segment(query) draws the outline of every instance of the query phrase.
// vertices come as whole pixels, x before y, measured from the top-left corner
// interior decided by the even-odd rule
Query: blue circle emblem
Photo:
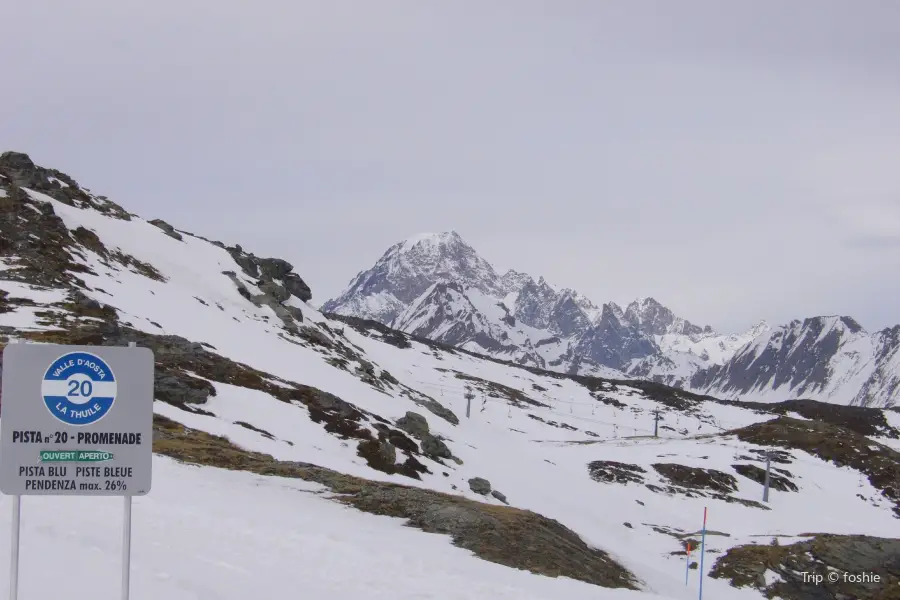
[[[54,417],[67,425],[82,426],[95,423],[101,419],[111,410],[117,394],[117,384],[112,369],[98,356],[85,352],[71,352],[60,357],[51,364],[44,375],[41,388],[43,400],[47,408]]]

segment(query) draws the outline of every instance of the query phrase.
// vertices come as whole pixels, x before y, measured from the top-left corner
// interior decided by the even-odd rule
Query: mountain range
[[[311,598],[464,598],[468,600],[691,600],[701,588],[715,600],[818,599],[898,600],[900,587],[900,540],[889,538],[900,517],[900,411],[803,400],[763,403],[716,398],[646,381],[571,374],[502,360],[390,328],[379,321],[324,313],[311,304],[314,292],[290,262],[192,233],[160,219],[140,216],[57,170],[40,167],[22,152],[0,153],[0,379],[8,343],[138,347],[153,351],[153,469],[150,493],[135,499],[131,586],[134,599],[225,600],[296,595]],[[433,336],[481,349],[496,343],[495,356],[544,359],[545,346],[598,343],[579,370],[601,369],[597,358],[652,357],[661,338],[714,340],[718,334],[678,319],[648,300],[624,308],[596,306],[579,295],[515,273],[499,277],[457,235],[418,238],[395,248],[374,274],[356,277],[357,305],[381,312],[381,321],[417,323]],[[120,594],[118,578],[98,576],[98,569],[122,560],[120,498],[23,496],[21,597],[88,600]],[[836,581],[817,588],[807,577],[840,573],[877,575],[877,582]],[[766,359],[774,327],[740,352]],[[701,360],[715,365],[729,338],[720,336]],[[13,519],[0,512],[0,538],[11,538]],[[118,374],[120,404],[129,402],[126,373]],[[41,402],[40,397],[3,397],[0,409],[14,402]],[[625,347],[599,345],[603,335],[629,341]],[[48,483],[66,476],[65,467],[39,476]],[[853,322],[838,321],[819,332],[825,337]],[[46,576],[53,565],[65,565],[66,578]],[[90,448],[115,454],[122,446],[101,444]],[[453,279],[464,268],[472,286]],[[798,343],[782,336],[782,348]]]
[[[744,332],[722,333],[681,318],[654,298],[638,298],[623,308],[612,301],[599,305],[574,289],[557,289],[543,278],[512,270],[501,274],[455,231],[417,235],[391,246],[372,267],[357,274],[341,294],[321,305],[325,312],[373,320],[406,333],[519,364],[574,374],[650,380],[717,397],[772,401],[801,398],[863,406],[889,407],[896,404],[900,383],[900,325],[870,334],[848,316],[815,316],[774,326],[762,321]]]

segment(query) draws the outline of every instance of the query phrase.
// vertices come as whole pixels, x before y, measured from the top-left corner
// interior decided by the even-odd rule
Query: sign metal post
[[[12,508],[11,531],[10,537],[11,541],[10,554],[10,577],[9,600],[17,600],[18,594],[19,552],[20,523],[21,515],[21,496],[17,494],[12,496]],[[15,343],[15,340],[10,340],[10,343]]]
[[[21,495],[122,496],[124,501],[122,564],[122,600],[129,600],[130,590],[132,496],[148,494],[152,479],[152,437],[154,362],[153,352],[132,343],[125,347],[9,343],[3,350],[2,415],[0,422],[0,491],[13,498],[9,600],[18,600]]]

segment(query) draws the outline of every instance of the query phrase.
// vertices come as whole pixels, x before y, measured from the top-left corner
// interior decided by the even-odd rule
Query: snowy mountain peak
[[[455,230],[438,233],[422,233],[411,236],[401,243],[402,246],[401,251],[409,251],[416,247],[423,248],[438,248],[445,245],[458,244],[466,245],[461,236]]]
[[[506,293],[518,293],[524,286],[530,282],[533,283],[533,279],[530,275],[510,269],[500,278],[499,287]]]
[[[607,318],[615,318],[616,320],[621,322],[625,320],[625,312],[621,306],[614,302],[603,303],[600,313],[594,321],[598,321]]]
[[[638,328],[647,335],[663,335],[671,333],[676,333],[689,336],[704,333],[712,333],[712,329],[708,327],[699,327],[682,318],[678,317],[669,309],[650,296],[636,299],[627,306],[624,316],[625,320]]]
[[[771,330],[771,325],[765,320],[760,320],[759,322],[748,329],[746,333],[752,339],[767,331]]]
[[[391,246],[372,268],[358,274],[340,296],[325,303],[322,307],[323,311],[376,320],[386,324],[392,322],[397,316],[435,283],[444,281],[455,282],[490,293],[500,292],[500,279],[490,264],[484,259],[455,231],[450,232],[418,234]]]
[[[555,292],[557,292],[556,291],[555,287],[550,284],[543,276],[540,276],[537,282],[538,286],[547,288]]]

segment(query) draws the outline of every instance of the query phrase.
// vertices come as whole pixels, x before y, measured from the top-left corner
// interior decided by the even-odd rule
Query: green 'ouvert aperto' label
[[[112,460],[114,457],[113,453],[103,451],[91,450],[59,451],[61,450],[44,450],[39,453],[40,462],[100,462]]]

